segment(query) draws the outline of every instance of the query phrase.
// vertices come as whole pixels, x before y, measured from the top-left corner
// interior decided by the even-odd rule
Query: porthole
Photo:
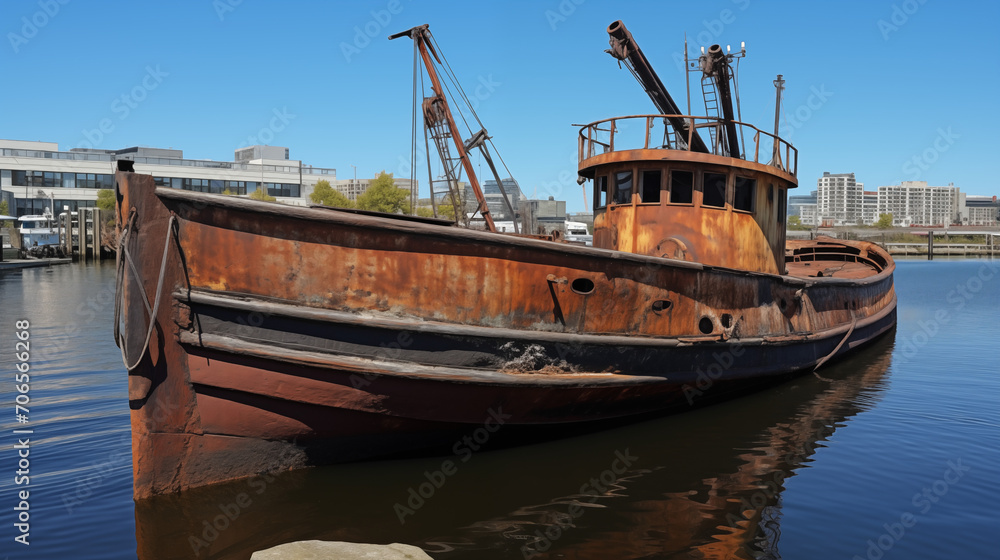
[[[596,287],[592,280],[585,278],[579,278],[572,281],[571,287],[573,291],[579,294],[586,295],[592,293]]]
[[[660,312],[668,309],[672,306],[672,302],[669,300],[657,300],[652,303],[651,309],[655,312]]]
[[[698,327],[702,334],[711,334],[714,329],[714,325],[712,320],[709,317],[705,316],[700,319]]]
[[[723,328],[728,329],[732,327],[733,323],[733,315],[726,313],[721,316],[721,323]]]

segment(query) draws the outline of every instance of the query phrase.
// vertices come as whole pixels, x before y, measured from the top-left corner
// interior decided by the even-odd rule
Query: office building
[[[76,148],[68,151],[59,151],[57,143],[45,142],[0,140],[0,188],[3,198],[12,202],[9,209],[13,215],[40,214],[48,207],[55,215],[65,210],[76,211],[79,207],[93,207],[100,189],[113,189],[115,162],[120,159],[133,160],[136,172],[153,176],[156,186],[212,193],[226,193],[245,196],[261,188],[284,203],[305,206],[316,182],[322,179],[336,181],[336,169],[304,166],[298,161],[287,159],[289,149],[280,147],[254,146],[237,150],[233,162],[184,159],[182,150],[139,147],[110,150]],[[254,159],[244,159],[261,155],[266,157]],[[283,156],[277,160],[267,156]]]

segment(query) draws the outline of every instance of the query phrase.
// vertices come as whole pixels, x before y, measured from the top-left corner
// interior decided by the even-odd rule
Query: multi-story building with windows
[[[821,221],[818,216],[817,207],[817,203],[805,203],[799,205],[800,224],[805,225],[816,226],[821,225]]]
[[[878,211],[878,195],[877,191],[863,191],[861,214],[861,219],[858,225],[871,225],[877,222],[879,216]]]
[[[861,223],[862,217],[863,195],[863,183],[856,182],[855,173],[833,174],[825,171],[823,175],[817,182],[817,210],[818,218],[825,221],[832,220],[834,225],[854,225]]]
[[[371,184],[376,178],[349,179],[338,180],[330,184],[332,186],[352,201],[357,201],[358,198],[365,193]],[[407,178],[392,178],[396,187],[408,191],[412,195],[419,187],[419,180],[413,181]]]
[[[787,216],[797,215],[802,217],[802,209],[803,205],[813,205],[814,209],[817,201],[817,191],[813,190],[809,195],[788,195],[787,212]]]
[[[948,186],[929,186],[926,181],[903,181],[900,185],[880,186],[877,192],[877,214],[889,213],[893,215],[893,226],[946,226],[956,223],[961,223],[962,209],[965,205],[965,196],[953,183]]]
[[[967,196],[965,199],[965,205],[962,212],[962,224],[973,226],[997,226],[1000,219],[1000,201],[998,201],[998,196]]]
[[[518,183],[515,179],[509,177],[502,180],[503,192],[495,179],[486,180],[482,184],[482,191],[492,217],[496,221],[512,221],[519,212],[520,208],[527,199],[523,194]],[[470,184],[465,184],[463,195],[466,211],[472,213],[478,211],[478,202]],[[504,191],[515,215],[511,214],[504,200]]]
[[[318,180],[325,179],[336,182],[336,169],[304,166],[299,161],[287,160],[288,148],[265,146],[254,146],[236,151],[234,162],[183,159],[182,150],[135,147],[118,150],[76,149],[61,152],[56,143],[0,140],[0,189],[13,215],[41,214],[48,207],[55,215],[67,209],[72,211],[94,205],[99,189],[113,189],[115,160],[133,159],[136,172],[152,175],[157,186],[213,193],[225,193],[244,196],[260,189],[288,204],[308,205],[308,196]],[[265,157],[256,159],[245,159],[248,155]],[[268,159],[279,154],[286,159]]]

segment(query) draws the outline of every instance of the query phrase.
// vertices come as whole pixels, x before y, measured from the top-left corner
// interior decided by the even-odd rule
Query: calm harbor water
[[[998,558],[1000,479],[1000,262],[940,259],[935,261],[899,261],[895,279],[899,302],[898,329],[851,358],[771,389],[720,405],[575,438],[450,458],[459,466],[453,474],[441,474],[444,456],[309,469],[220,485],[135,504],[132,499],[127,377],[112,338],[114,267],[78,264],[0,273],[0,537],[0,558],[248,558],[253,551],[295,540],[313,539],[416,544],[437,559],[530,558],[616,559],[621,558]],[[16,422],[14,378],[15,324],[19,320],[29,320],[31,371],[28,423]],[[17,429],[30,429],[30,485],[15,485]],[[16,543],[17,490],[30,490],[30,546]]]

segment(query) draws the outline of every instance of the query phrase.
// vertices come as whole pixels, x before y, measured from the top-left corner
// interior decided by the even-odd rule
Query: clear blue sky
[[[162,2],[55,0],[3,0],[3,72],[1,138],[58,142],[63,151],[89,141],[104,149],[138,145],[181,148],[186,158],[232,160],[233,150],[253,137],[291,149],[291,157],[316,166],[335,167],[340,178],[369,177],[381,170],[408,176],[403,160],[410,152],[412,41],[387,41],[387,35],[427,22],[468,93],[480,86],[479,114],[525,193],[566,198],[570,210],[583,210],[583,196],[575,182],[576,130],[570,126],[613,116],[656,112],[637,82],[607,54],[607,24],[622,18],[676,99],[684,99],[684,75],[674,61],[686,33],[694,48],[703,43],[747,44],[748,56],[740,65],[743,118],[767,130],[773,128],[774,76],[781,72],[786,79],[784,134],[799,150],[800,195],[812,190],[823,171],[856,173],[869,189],[906,180],[928,180],[933,186],[952,183],[971,194],[1000,194],[996,173],[985,164],[998,158],[1000,121],[994,101],[1000,80],[996,26],[1000,18],[1000,3],[922,0],[779,2],[719,0],[700,2],[604,2],[593,0],[494,2],[417,2],[412,0],[340,2],[213,0]],[[376,35],[367,43],[357,34],[367,29]],[[416,175],[426,190],[426,169]]]

